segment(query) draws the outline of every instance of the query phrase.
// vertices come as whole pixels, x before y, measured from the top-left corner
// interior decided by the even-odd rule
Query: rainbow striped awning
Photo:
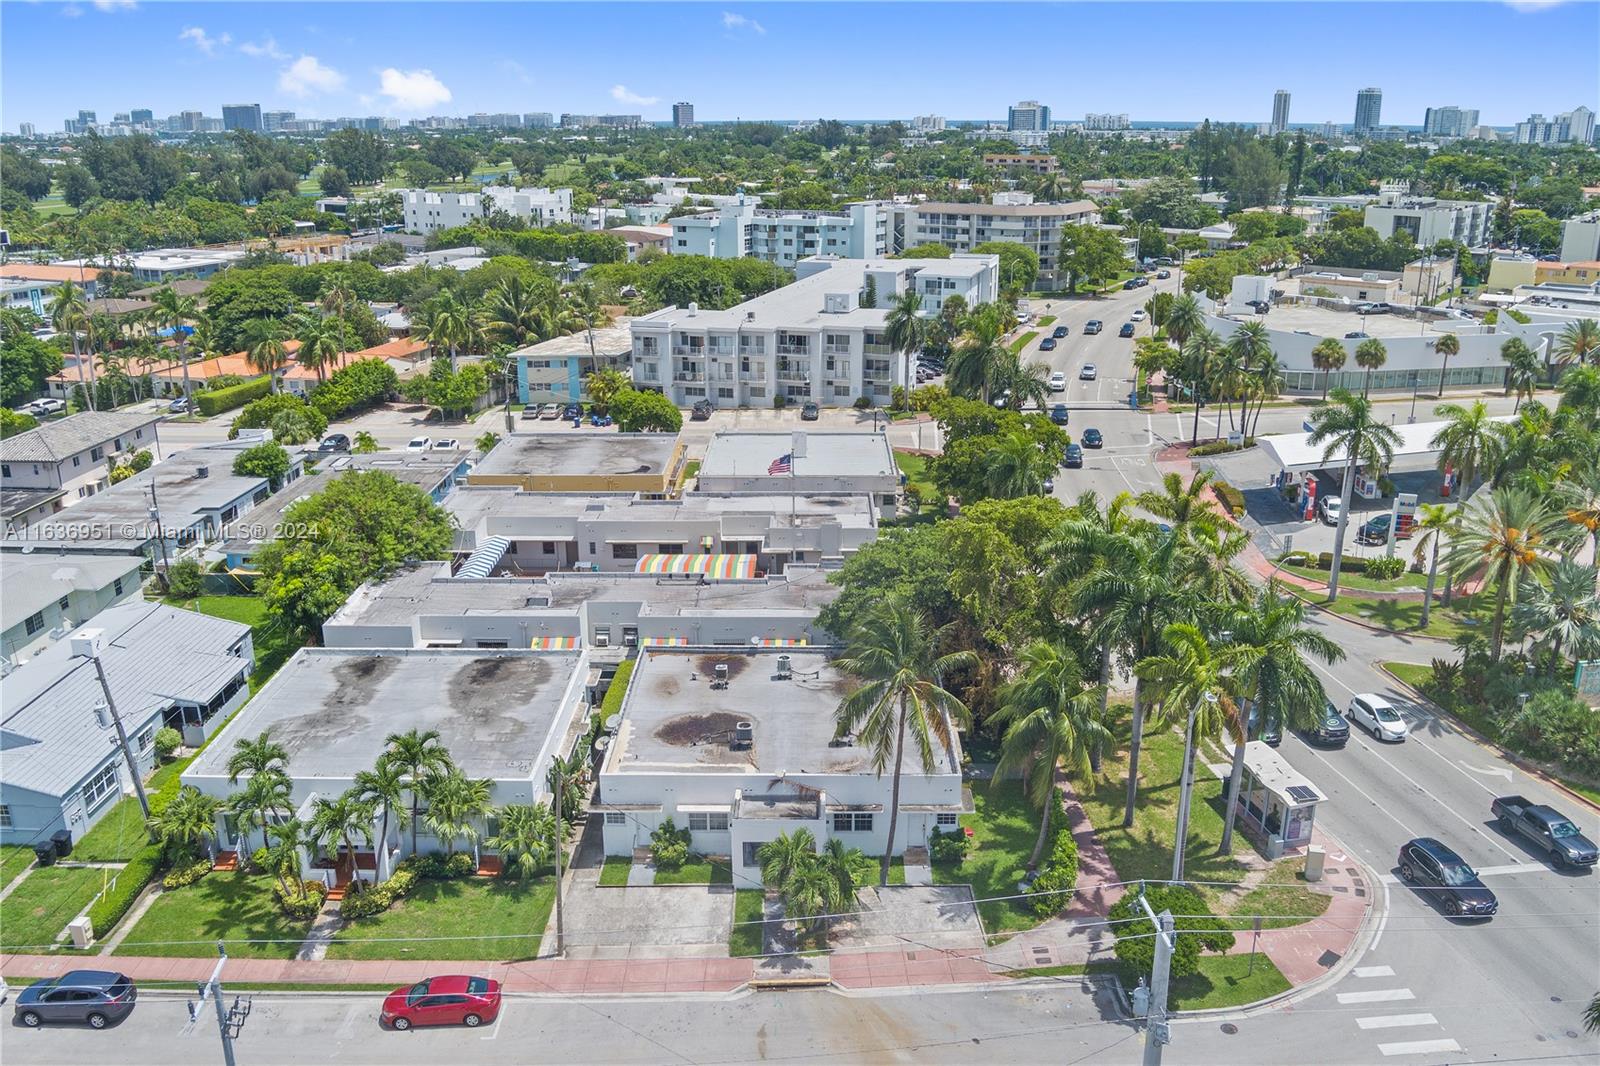
[[[758,646],[777,647],[804,647],[809,645],[809,641],[804,638],[761,638],[758,642]]]
[[[642,574],[667,575],[702,575],[711,580],[724,580],[755,579],[757,556],[741,554],[648,554],[638,560],[636,572]]]
[[[545,636],[532,638],[530,648],[534,650],[575,650],[578,645],[578,638],[574,636]]]
[[[676,636],[669,636],[665,637],[644,637],[642,643],[646,646],[687,646],[689,642],[687,637]]]

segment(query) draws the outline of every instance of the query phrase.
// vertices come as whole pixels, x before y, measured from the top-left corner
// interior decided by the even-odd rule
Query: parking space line
[[[483,1040],[488,1041],[496,1040],[499,1032],[500,1025],[503,1020],[508,1009],[508,1004],[503,996],[501,1006],[495,1021],[491,1027],[490,1032],[480,1038]]]
[[[1410,1014],[1368,1017],[1355,1019],[1358,1027],[1364,1030],[1440,1024],[1432,1013]]]

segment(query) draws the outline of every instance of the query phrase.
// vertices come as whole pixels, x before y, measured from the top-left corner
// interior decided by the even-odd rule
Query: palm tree
[[[1228,340],[1228,347],[1244,369],[1246,376],[1252,379],[1261,404],[1281,386],[1282,376],[1270,342],[1270,334],[1265,324],[1256,319],[1239,325]],[[1247,403],[1241,416],[1241,430],[1246,436],[1250,435]]]
[[[214,856],[214,842],[216,835],[216,818],[223,805],[221,799],[207,795],[190,785],[183,785],[161,813],[150,818],[148,827],[170,859],[176,862],[179,856],[190,856],[202,842]]]
[[[1043,483],[1052,468],[1050,462],[1028,433],[1019,430],[1002,437],[988,455],[989,466],[985,473],[986,488],[991,498],[1010,499],[1039,495],[1043,490]]]
[[[1245,396],[1246,368],[1239,351],[1227,343],[1223,343],[1211,361],[1208,389],[1214,397],[1223,400],[1231,429],[1234,424],[1232,409],[1232,400],[1241,399]],[[1221,435],[1220,418],[1217,427],[1217,437]]]
[[[1426,629],[1429,622],[1441,548],[1447,532],[1451,530],[1456,516],[1446,504],[1422,504],[1416,526],[1420,533],[1414,552],[1414,560],[1420,565],[1424,555],[1428,555],[1430,560],[1421,616],[1420,628]]]
[[[238,741],[226,764],[230,784],[236,784],[242,775],[276,772],[286,772],[288,759],[287,749],[272,739],[270,729],[262,731],[255,739],[245,738]]]
[[[1199,414],[1202,403],[1210,399],[1210,384],[1218,358],[1224,347],[1222,340],[1214,331],[1201,326],[1185,340],[1180,349],[1180,377],[1190,385],[1192,400],[1195,406],[1192,442],[1197,442]]]
[[[1590,538],[1593,555],[1592,564],[1600,570],[1600,470],[1591,469],[1586,475],[1564,481],[1561,486],[1564,499],[1564,513],[1567,521],[1585,531]]]
[[[1518,409],[1523,401],[1532,397],[1538,385],[1540,374],[1540,363],[1537,355],[1521,338],[1513,337],[1503,343],[1499,352],[1506,365],[1506,389],[1515,393],[1517,398],[1514,409]]]
[[[188,354],[190,335],[184,328],[186,324],[195,320],[199,314],[198,303],[193,296],[180,296],[170,285],[162,287],[154,296],[152,310],[159,326],[172,329],[177,340],[178,359],[183,370],[183,396],[191,408],[193,401],[188,364]]]
[[[501,808],[498,817],[498,832],[485,840],[486,845],[495,850],[504,860],[504,871],[516,869],[522,879],[538,875],[551,862],[556,844],[557,820],[548,804],[513,804]]]
[[[552,764],[547,772],[546,785],[550,788],[552,795],[559,803],[557,810],[564,822],[570,824],[579,819],[587,797],[586,776],[589,768],[586,754],[582,751],[575,751],[564,758],[558,755],[552,756]]]
[[[1452,541],[1449,556],[1451,570],[1467,574],[1485,567],[1485,583],[1497,589],[1491,641],[1491,656],[1497,662],[1501,653],[1505,616],[1508,606],[1513,606],[1525,578],[1542,576],[1552,565],[1551,551],[1560,545],[1559,535],[1563,516],[1556,503],[1531,491],[1518,488],[1500,488],[1479,495],[1460,512],[1459,529]]]
[[[388,831],[392,811],[403,807],[406,778],[403,771],[388,754],[380,754],[372,770],[357,771],[353,780],[355,790],[359,799],[376,807],[381,813],[381,824],[378,841],[380,880],[389,877],[390,852]]]
[[[757,849],[757,859],[765,885],[782,893],[792,883],[797,873],[816,857],[816,842],[812,832],[802,828],[790,833],[780,833],[776,838]]]
[[[440,734],[435,730],[420,731],[414,728],[404,733],[391,734],[386,737],[383,757],[404,773],[411,796],[410,813],[411,835],[411,853],[416,854],[421,787],[424,776],[453,765],[447,750],[440,741]]]
[[[1558,410],[1574,410],[1592,416],[1600,407],[1600,368],[1585,365],[1570,368],[1564,372],[1557,387],[1560,393]]]
[[[1049,382],[1051,368],[1043,362],[1034,362],[1023,365],[1019,356],[1008,353],[1007,359],[995,368],[995,378],[993,391],[1007,395],[1007,407],[1014,411],[1020,411],[1031,404],[1042,412],[1050,397]]]
[[[1563,365],[1574,362],[1581,364],[1589,363],[1591,357],[1600,358],[1600,323],[1593,319],[1581,319],[1567,325],[1557,339],[1554,349],[1555,361]]]
[[[1528,579],[1512,612],[1512,622],[1517,629],[1551,645],[1551,673],[1559,673],[1564,664],[1563,650],[1580,659],[1591,656],[1600,645],[1600,598],[1596,592],[1594,571],[1569,559],[1561,559],[1550,569],[1547,583]]]
[[[296,354],[296,360],[300,366],[312,369],[316,372],[319,383],[325,380],[325,368],[338,362],[343,354],[343,342],[344,326],[342,321],[336,318],[321,319],[308,315],[300,317],[297,339],[301,342]]]
[[[296,896],[303,901],[306,895],[305,882],[301,875],[302,851],[316,845],[307,837],[307,825],[298,818],[293,818],[267,827],[264,862],[265,870],[273,875],[286,898],[289,894],[291,873]]]
[[[455,372],[458,349],[469,344],[473,330],[471,309],[466,306],[448,289],[433,298],[428,308],[427,317],[428,321],[426,339],[431,346],[448,349],[451,373]]]
[[[1434,344],[1435,353],[1442,356],[1439,390],[1437,395],[1442,399],[1446,381],[1448,362],[1451,357],[1458,354],[1460,349],[1459,339],[1456,334],[1447,332],[1438,337]]]
[[[1331,665],[1343,659],[1344,650],[1326,636],[1306,624],[1307,605],[1295,596],[1283,594],[1274,585],[1267,586],[1249,608],[1235,610],[1229,622],[1233,644],[1251,652],[1241,669],[1242,689],[1264,722],[1275,716],[1284,729],[1314,727],[1319,720],[1326,699],[1323,686],[1307,660],[1313,656]],[[1243,773],[1248,714],[1235,716],[1235,741],[1226,807],[1225,824],[1219,854],[1231,854],[1233,831]]]
[[[954,350],[947,365],[947,372],[950,389],[954,394],[990,402],[1000,370],[1015,357],[1003,340],[1004,332],[997,314],[979,312],[974,314]]]
[[[1176,299],[1168,312],[1166,323],[1167,335],[1180,350],[1189,338],[1205,328],[1205,315],[1194,295],[1184,294]]]
[[[273,822],[273,816],[278,810],[291,810],[291,786],[288,778],[280,771],[266,771],[253,774],[242,789],[230,796],[228,802],[229,811],[238,819],[241,829],[241,851],[248,854],[249,830],[253,825],[264,829]]]
[[[585,330],[592,360],[598,359],[594,337],[594,326],[606,324],[609,320],[602,306],[594,284],[586,280],[581,280],[565,288],[562,292],[562,305],[566,310],[566,316],[580,328]]]
[[[259,373],[268,375],[270,392],[277,393],[279,384],[277,374],[287,364],[288,352],[286,343],[290,338],[290,331],[284,321],[274,318],[258,318],[247,321],[244,331],[246,346],[245,355],[248,365]]]
[[[332,799],[319,796],[313,800],[308,835],[315,845],[333,850],[337,856],[338,847],[342,845],[348,862],[350,880],[357,891],[363,886],[358,875],[355,852],[355,838],[363,838],[369,848],[374,842],[372,822],[375,812],[372,804],[361,800],[358,790],[353,788]]]
[[[51,289],[49,309],[50,321],[56,332],[70,335],[80,387],[84,388],[89,410],[95,410],[94,390],[94,362],[92,353],[88,361],[88,376],[85,380],[85,362],[81,349],[81,337],[87,330],[89,318],[88,305],[82,289],[70,281],[63,281]]]
[[[830,915],[855,910],[859,889],[869,882],[872,872],[872,864],[859,848],[850,847],[836,837],[829,840],[812,862],[825,876],[828,889],[823,909]]]
[[[1348,354],[1342,342],[1336,338],[1328,337],[1320,340],[1312,350],[1311,360],[1314,367],[1323,372],[1322,400],[1326,402],[1331,372],[1341,370],[1346,362]]]
[[[1377,338],[1366,338],[1357,345],[1354,356],[1355,363],[1367,371],[1362,395],[1364,399],[1368,394],[1372,372],[1384,366],[1387,360],[1387,347]]]
[[[1164,717],[1184,713],[1188,719],[1174,848],[1173,881],[1182,880],[1193,779],[1194,751],[1199,738],[1218,735],[1231,718],[1236,721],[1240,715],[1239,700],[1246,681],[1244,673],[1259,657],[1256,651],[1233,644],[1214,645],[1198,626],[1183,621],[1165,626],[1160,643],[1169,651],[1142,659],[1135,666],[1135,675],[1148,684],[1164,708]]]
[[[890,601],[864,618],[837,664],[840,669],[863,682],[840,702],[836,718],[836,735],[855,734],[861,744],[871,751],[874,767],[879,776],[892,765],[892,779],[887,840],[880,871],[880,886],[887,886],[899,814],[900,788],[908,730],[924,773],[936,766],[935,739],[950,759],[954,722],[967,715],[964,703],[941,685],[944,678],[955,670],[977,664],[976,656],[970,651],[939,654],[939,637],[920,612],[904,603]]]
[[[1441,471],[1448,468],[1460,474],[1462,503],[1467,499],[1474,484],[1496,467],[1501,455],[1501,445],[1497,422],[1492,418],[1484,401],[1476,399],[1469,404],[1438,404],[1433,413],[1446,423],[1432,438],[1430,447],[1439,451],[1438,465]]]
[[[1343,389],[1334,389],[1328,402],[1313,412],[1310,417],[1313,429],[1307,441],[1314,447],[1323,446],[1322,462],[1329,464],[1340,458],[1344,466],[1341,489],[1341,509],[1337,526],[1328,589],[1328,602],[1336,601],[1351,498],[1358,463],[1375,472],[1385,470],[1392,463],[1394,450],[1401,440],[1394,429],[1376,419],[1370,402],[1365,395],[1357,396]]]
[[[1251,587],[1249,578],[1233,564],[1250,542],[1249,534],[1230,523],[1213,522],[1191,526],[1187,542],[1180,551],[1188,589],[1202,602],[1221,605],[1239,603],[1249,598]]]
[[[992,721],[1004,728],[994,783],[1020,772],[1028,800],[1042,811],[1040,829],[1027,867],[1036,868],[1048,837],[1056,805],[1056,777],[1059,767],[1085,781],[1090,776],[1090,752],[1109,739],[1109,731],[1100,715],[1100,690],[1085,685],[1076,651],[1063,644],[1036,640],[1022,654],[1019,675],[1002,689]]]
[[[1216,520],[1216,514],[1206,503],[1206,494],[1214,474],[1207,469],[1195,472],[1186,487],[1179,473],[1169,472],[1163,475],[1162,491],[1148,490],[1136,497],[1139,507],[1170,524],[1174,531],[1184,534],[1193,526],[1213,524]]]
[[[531,338],[537,340],[548,339],[551,319],[547,303],[525,283],[521,276],[513,275],[503,280],[486,294],[483,302],[484,330],[492,339],[511,344],[518,348],[525,346]]]
[[[469,778],[453,765],[426,777],[423,788],[429,805],[424,820],[436,837],[445,840],[447,855],[454,855],[454,842],[459,838],[475,845],[479,837],[477,821],[492,810],[489,781]]]

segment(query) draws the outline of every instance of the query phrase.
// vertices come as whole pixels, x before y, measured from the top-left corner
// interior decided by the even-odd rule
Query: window
[[[68,611],[70,606],[70,600],[68,596],[64,596],[59,599],[58,604],[59,609],[64,612]]]
[[[676,555],[683,554],[683,544],[659,544],[657,549],[659,554],[668,555]]]
[[[543,554],[550,555],[554,554],[556,550],[555,542],[547,541],[543,541],[541,544],[541,551]]]
[[[954,813],[938,813],[936,816],[936,825],[941,828],[946,827],[955,827],[959,825],[958,815]]]
[[[93,461],[98,461],[104,458],[104,446],[96,446],[90,449],[90,456]]]
[[[8,805],[0,805],[0,828],[13,828],[13,823],[11,813]]]
[[[746,842],[742,844],[742,865],[746,867],[758,867],[760,863],[758,857],[758,851],[763,842]]]
[[[115,595],[120,596],[124,593],[123,579],[119,578],[114,581],[114,591]]]
[[[624,825],[628,821],[625,812],[615,811],[607,811],[605,814],[605,824],[610,825]]]
[[[42,611],[29,616],[25,621],[25,626],[27,635],[31,636],[44,629],[44,617]]]
[[[119,792],[116,768],[114,763],[107,765],[92,777],[84,787],[82,797],[85,808],[92,810],[108,796]]]
[[[872,832],[874,815],[868,812],[835,812],[833,816],[833,831],[838,832]]]
[[[72,459],[73,465],[76,468],[81,466],[81,455],[74,455]]]
[[[508,648],[508,642],[503,640],[478,640],[475,646],[479,649],[484,649],[491,650]]]
[[[708,831],[727,831],[729,827],[729,815],[725,812],[689,812],[688,817],[688,826],[691,831],[703,832]]]
[[[148,751],[153,741],[155,726],[151,725],[142,730],[138,735],[136,742],[137,750],[141,753]]]
[[[0,475],[6,478],[10,478],[12,474],[9,464],[0,464]]]
[[[636,544],[611,544],[611,554],[613,559],[622,560],[635,560],[638,556],[638,549]]]

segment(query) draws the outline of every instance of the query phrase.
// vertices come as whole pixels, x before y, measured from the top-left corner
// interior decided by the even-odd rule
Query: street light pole
[[[562,812],[564,791],[563,774],[563,762],[558,756],[555,761],[553,806],[555,817],[555,841],[554,854],[555,878],[556,957],[564,956],[564,926],[562,876],[562,853],[564,841]]]
[[[115,703],[99,654],[101,634],[99,630],[91,630],[74,639],[74,652],[89,658],[94,667],[111,720],[116,732],[119,746],[131,776],[143,815],[147,820],[152,816],[138,766],[130,749],[126,732]]]
[[[1162,1049],[1170,1039],[1170,1031],[1166,1015],[1171,960],[1175,945],[1174,920],[1170,910],[1163,910],[1158,916],[1144,896],[1144,887],[1141,882],[1138,900],[1155,929],[1155,948],[1152,972],[1152,984],[1146,1021],[1142,1066],[1160,1066],[1162,1059]]]

